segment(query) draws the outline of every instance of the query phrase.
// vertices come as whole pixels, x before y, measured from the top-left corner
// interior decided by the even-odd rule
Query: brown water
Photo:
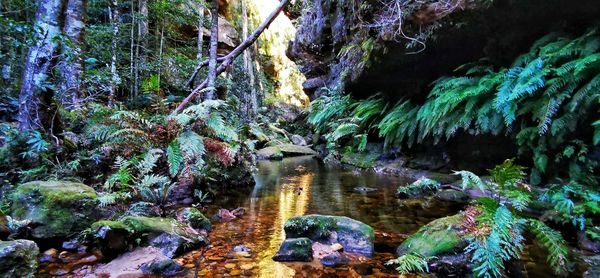
[[[337,167],[330,167],[311,157],[286,158],[282,161],[260,161],[258,165],[258,173],[255,177],[256,184],[250,193],[243,194],[229,193],[220,193],[217,197],[218,202],[213,206],[228,208],[245,207],[246,215],[232,222],[216,224],[210,235],[212,245],[206,250],[195,251],[179,259],[181,263],[191,268],[201,259],[199,276],[212,277],[242,276],[265,277],[398,277],[397,273],[385,267],[384,263],[393,257],[394,248],[406,237],[431,220],[456,213],[462,206],[434,201],[427,203],[422,200],[402,201],[394,197],[397,186],[410,181],[402,178],[387,176]],[[313,213],[347,216],[371,225],[376,231],[376,253],[374,257],[351,265],[335,268],[324,268],[318,263],[275,263],[271,258],[276,252],[285,237],[283,226],[288,217]],[[250,258],[235,258],[232,253],[233,246],[244,244],[252,250]],[[377,188],[375,192],[355,192],[354,187],[366,187]],[[190,277],[194,276],[195,269],[191,269]]]

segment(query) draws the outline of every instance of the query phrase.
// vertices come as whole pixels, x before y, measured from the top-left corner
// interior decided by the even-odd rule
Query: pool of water
[[[281,161],[260,161],[255,179],[257,183],[250,192],[245,194],[222,192],[216,197],[216,203],[212,207],[221,207],[231,209],[242,207],[246,209],[246,215],[231,222],[216,224],[210,235],[212,244],[205,250],[194,251],[181,258],[181,263],[190,267],[199,263],[198,275],[209,277],[243,276],[260,277],[398,277],[397,273],[385,267],[383,263],[394,257],[394,249],[401,241],[420,227],[432,220],[458,212],[463,207],[455,204],[436,201],[410,200],[399,200],[394,196],[397,186],[411,181],[403,178],[383,175],[335,166],[329,166],[311,157],[286,158]],[[376,255],[372,258],[364,258],[352,265],[335,268],[324,268],[318,262],[310,263],[278,263],[271,259],[285,238],[283,227],[286,220],[293,216],[309,214],[321,214],[347,216],[371,225],[376,231]],[[249,258],[237,258],[232,255],[233,246],[244,244],[252,250]],[[354,191],[355,187],[366,187],[378,189],[368,193]],[[195,268],[188,276],[194,277]]]

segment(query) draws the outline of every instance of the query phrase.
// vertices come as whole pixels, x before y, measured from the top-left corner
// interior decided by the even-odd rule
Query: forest
[[[600,277],[600,10],[597,0],[112,0],[0,0],[0,277],[596,277]]]

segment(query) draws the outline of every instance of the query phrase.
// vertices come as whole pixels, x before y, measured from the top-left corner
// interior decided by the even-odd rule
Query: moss
[[[300,146],[291,144],[280,144],[280,145],[268,147],[262,149],[257,152],[258,159],[280,159],[284,157],[294,156],[311,155],[316,155],[317,153],[313,150],[308,147],[304,146]]]
[[[433,221],[422,227],[418,231],[403,242],[398,248],[397,252],[399,256],[410,253],[420,254],[422,256],[426,257],[447,254],[462,248],[466,240],[461,235],[460,226],[465,218],[460,214],[456,215],[442,218]]]
[[[91,229],[96,232],[99,228],[103,227],[107,227],[111,229],[112,230],[126,230],[130,232],[134,232],[131,226],[125,224],[125,223],[118,221],[105,220],[101,220],[96,222],[91,225]]]
[[[25,240],[17,240],[13,241],[0,241],[0,277],[34,277],[38,264],[37,258],[39,254],[39,249],[33,241]]]
[[[211,230],[211,225],[210,220],[206,217],[198,209],[191,207],[183,208],[177,212],[178,220],[188,222],[192,228],[199,229]]]
[[[19,185],[11,195],[13,217],[19,219],[29,219],[38,226],[32,230],[33,237],[46,238],[61,236],[66,236],[84,229],[92,222],[97,202],[97,194],[92,188],[84,184],[62,181],[35,181]]]
[[[311,239],[302,237],[304,238],[298,238],[286,239],[282,244],[278,252],[274,255],[273,260],[278,261],[301,261],[308,262],[312,261],[313,257],[313,253],[312,248],[313,241]]]
[[[342,163],[350,165],[364,169],[370,169],[374,167],[377,160],[381,155],[378,153],[352,153],[350,154],[344,154],[341,159]]]

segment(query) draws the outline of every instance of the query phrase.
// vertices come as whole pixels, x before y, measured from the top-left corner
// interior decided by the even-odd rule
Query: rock
[[[245,245],[238,245],[233,248],[233,252],[249,252],[247,253],[251,252],[251,249]]]
[[[187,223],[193,228],[199,230],[205,230],[210,231],[212,228],[210,221],[204,214],[197,209],[192,207],[186,207],[188,208],[183,208],[177,211],[176,216],[177,220],[183,222]]]
[[[306,237],[317,242],[332,244],[337,243],[341,244],[346,252],[351,252],[369,256],[373,256],[374,244],[374,230],[368,225],[356,220],[347,217],[337,216],[315,215],[308,215],[304,216],[298,216],[290,218],[285,224],[284,228],[286,233],[286,238],[291,238]]]
[[[600,242],[591,240],[586,234],[584,231],[578,231],[577,234],[578,245],[580,249],[592,252],[598,254],[600,254]]]
[[[343,246],[341,244],[337,243],[336,243],[332,245],[331,248],[334,251],[341,251],[339,252],[343,251]]]
[[[142,272],[147,274],[151,274],[158,275],[161,277],[170,277],[175,276],[180,274],[185,270],[181,266],[171,259],[166,259],[162,260],[154,260],[150,262],[143,264],[141,267]]]
[[[169,259],[157,248],[153,247],[138,247],[132,251],[124,254],[104,265],[98,266],[91,277],[141,277],[143,274],[142,266],[146,265],[154,261],[161,261]]]
[[[13,241],[0,241],[0,277],[4,278],[21,277],[33,277],[37,271],[39,249],[35,242],[27,240],[17,240]]]
[[[156,247],[162,251],[165,256],[169,258],[173,258],[177,255],[183,253],[185,247],[185,243],[189,242],[179,235],[166,233],[163,233],[159,235],[152,238],[149,242],[150,246]]]
[[[308,238],[288,238],[283,242],[278,251],[272,258],[274,261],[285,262],[300,261],[304,262],[308,262],[312,261],[313,257],[312,248],[313,241]]]
[[[220,47],[219,49],[221,54],[226,54],[221,52],[228,52],[224,50],[230,50],[236,47],[239,42],[239,35],[235,28],[235,26],[224,18],[220,16],[218,18],[218,26],[219,30],[218,37],[218,42],[221,46],[225,46],[225,49]],[[203,27],[203,36],[209,38],[210,38],[210,34],[211,30]]]
[[[454,251],[461,252],[466,245],[466,240],[462,235],[461,227],[464,217],[460,214],[455,215],[442,218],[433,221],[422,227],[413,235],[408,238],[397,248],[396,252],[398,256],[411,253],[420,255],[423,257],[437,256],[454,253]]]
[[[56,249],[52,248],[47,250],[41,255],[40,260],[41,263],[47,263],[56,262],[58,258],[59,251]]]
[[[96,209],[97,199],[96,192],[90,187],[83,184],[64,181],[35,181],[20,185],[11,196],[13,217],[16,219],[27,219],[31,220],[34,227],[31,233],[34,238],[44,238],[65,237],[83,230],[88,227],[93,222]]]
[[[91,228],[93,237],[97,242],[103,255],[109,258],[113,258],[126,251],[131,243],[130,238],[134,231],[128,226],[121,222],[115,221],[102,220],[94,223]]]
[[[213,217],[212,219],[215,221],[220,222],[230,222],[236,219],[237,217],[227,209],[222,208],[217,211],[217,212]]]
[[[160,217],[161,215],[161,210],[159,207],[154,204],[147,202],[137,202],[132,204],[131,204],[129,208],[125,213],[126,216],[134,216],[155,217]]]
[[[350,260],[349,258],[342,253],[338,252],[334,252],[320,259],[321,264],[328,267],[334,267],[347,264]]]
[[[292,135],[290,139],[291,141],[294,145],[303,146],[307,146],[307,142],[305,140],[302,136],[298,135],[294,134],[296,135]]]
[[[440,200],[454,202],[459,202],[464,203],[462,202],[467,202],[470,200],[470,196],[467,194],[463,192],[455,190],[450,189],[448,190],[442,190],[437,192],[435,196],[435,198],[439,199]]]
[[[66,241],[62,243],[62,248],[65,250],[76,250],[79,248],[80,244],[77,239],[71,239],[73,240]]]
[[[353,190],[357,192],[364,192],[368,193],[369,192],[373,192],[378,190],[377,188],[363,187],[355,187]]]
[[[169,218],[147,217],[126,217],[121,221],[126,225],[130,227],[136,234],[142,234],[146,233],[151,234],[160,234],[165,233],[173,235],[177,235],[189,242],[190,248],[202,244],[208,245],[208,240],[206,236],[198,232],[186,224]]]
[[[237,217],[240,217],[244,215],[246,211],[245,208],[241,207],[237,208],[231,211],[232,214]]]
[[[280,144],[280,145],[263,148],[256,153],[258,159],[281,159],[284,157],[298,156],[307,155],[316,155],[317,153],[309,147],[290,144]]]

